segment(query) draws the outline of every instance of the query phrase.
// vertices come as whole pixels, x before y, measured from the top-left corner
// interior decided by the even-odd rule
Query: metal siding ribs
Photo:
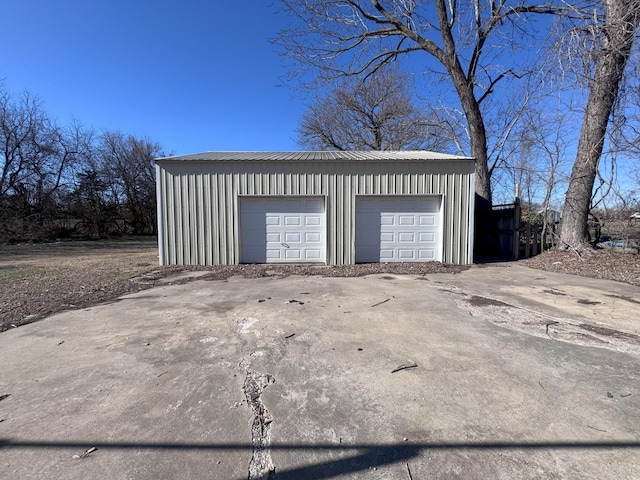
[[[331,264],[349,264],[355,262],[355,202],[359,195],[440,195],[442,199],[440,241],[442,261],[449,263],[468,263],[472,261],[474,180],[473,159],[429,152],[209,152],[202,154],[157,159],[158,173],[158,196],[161,231],[159,237],[162,264],[191,264],[200,265],[233,264],[240,262],[240,228],[238,204],[243,196],[320,196],[326,199],[326,263]]]

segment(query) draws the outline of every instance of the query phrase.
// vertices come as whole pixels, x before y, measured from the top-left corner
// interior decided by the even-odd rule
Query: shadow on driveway
[[[427,451],[505,451],[520,450],[533,451],[556,450],[640,450],[640,442],[622,442],[618,441],[600,442],[575,441],[537,442],[497,442],[490,442],[406,443],[380,444],[278,444],[270,445],[268,450],[299,451],[330,451],[351,452],[355,455],[330,461],[278,471],[268,478],[321,480],[400,462],[406,462],[408,476],[412,478],[408,461]],[[191,443],[169,443],[165,442],[153,443],[121,442],[75,442],[37,441],[4,439],[0,438],[0,450],[15,449],[70,449],[79,450],[86,449],[88,445],[97,450],[130,450],[184,451],[252,451],[253,447],[249,444]]]

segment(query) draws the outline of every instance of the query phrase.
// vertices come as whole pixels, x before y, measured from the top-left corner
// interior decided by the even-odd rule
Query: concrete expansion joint
[[[254,418],[251,427],[253,451],[249,466],[248,480],[272,480],[277,478],[269,447],[271,438],[271,425],[273,418],[263,403],[261,397],[262,393],[267,386],[275,382],[275,378],[271,375],[254,372],[247,370],[243,388],[248,404],[252,410]]]

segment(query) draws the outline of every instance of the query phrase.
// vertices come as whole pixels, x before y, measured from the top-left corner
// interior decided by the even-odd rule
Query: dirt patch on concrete
[[[473,295],[465,300],[473,307],[486,307],[490,306],[495,307],[510,307],[510,305],[501,301],[485,297]]]
[[[579,327],[585,330],[596,333],[599,335],[616,338],[640,341],[640,336],[633,334],[623,332],[598,325],[584,323],[579,325]]]
[[[602,303],[598,301],[594,301],[586,299],[579,299],[578,298],[577,303],[584,305],[597,305]]]
[[[566,296],[566,293],[556,290],[548,289],[546,289],[541,292],[557,296]]]
[[[631,303],[640,305],[640,301],[637,300],[627,296],[623,296],[614,294],[605,294],[606,297],[624,300]]]

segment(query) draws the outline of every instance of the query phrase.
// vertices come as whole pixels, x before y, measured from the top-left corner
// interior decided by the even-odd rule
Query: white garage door
[[[375,197],[357,197],[356,202],[356,223],[355,240],[356,262],[362,263],[371,262],[420,262],[441,260],[440,236],[440,196],[377,196]]]
[[[325,214],[324,199],[320,197],[292,197],[288,198],[268,197],[246,197],[241,199],[240,208],[240,225],[241,263],[276,263],[325,262],[325,223]]]

